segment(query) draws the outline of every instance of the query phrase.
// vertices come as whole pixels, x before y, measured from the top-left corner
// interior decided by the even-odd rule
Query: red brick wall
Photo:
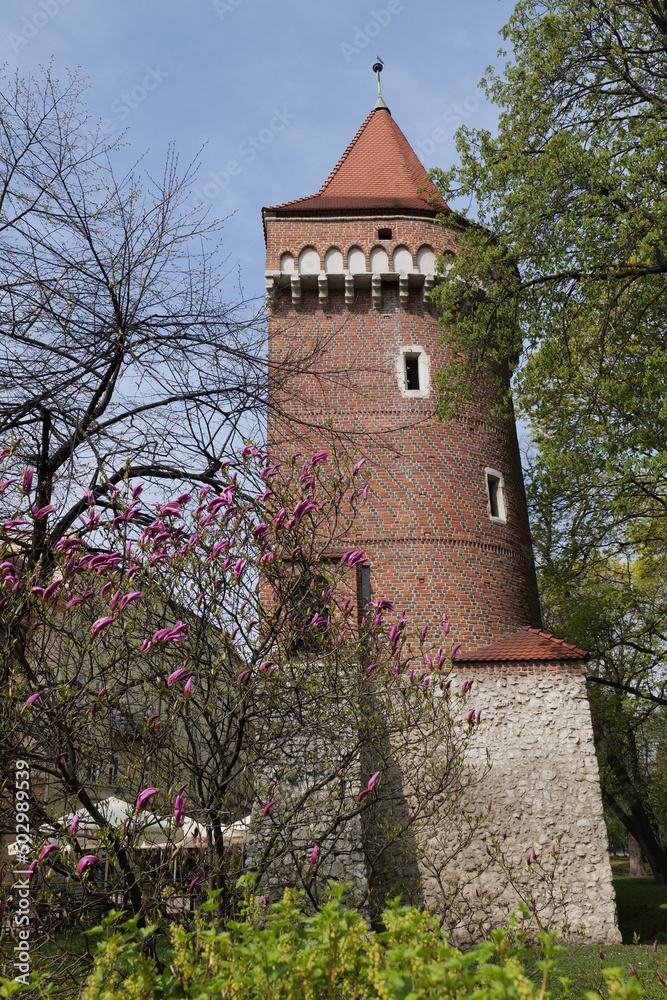
[[[436,226],[427,218],[363,217],[348,219],[268,217],[265,224],[267,252],[266,269],[272,271],[279,270],[281,254],[291,252],[296,261],[301,250],[309,246],[315,246],[323,265],[326,250],[336,246],[343,254],[344,261],[347,261],[347,250],[356,245],[364,250],[368,267],[370,251],[376,246],[382,246],[388,253],[390,264],[394,249],[400,246],[407,246],[414,254],[423,245],[431,245],[438,254],[455,251],[455,238],[453,233]],[[386,227],[392,229],[392,240],[380,241],[377,235],[378,229]]]
[[[435,315],[421,304],[421,289],[412,289],[408,311],[400,309],[396,284],[379,312],[371,307],[370,290],[359,290],[353,310],[346,309],[342,291],[330,291],[328,309],[320,309],[316,292],[304,288],[302,309],[293,310],[289,289],[280,290],[269,321],[269,362],[280,379],[271,383],[269,401],[284,412],[270,409],[268,435],[273,454],[286,453],[298,442],[301,449],[330,446],[332,434],[366,459],[372,478],[368,504],[361,508],[355,539],[370,558],[373,594],[393,598],[399,611],[406,609],[416,625],[437,621],[446,609],[456,637],[469,647],[507,636],[522,626],[541,624],[520,460],[514,423],[491,422],[488,418],[492,403],[488,387],[478,386],[475,402],[454,421],[442,422],[435,417],[436,392],[432,383],[430,399],[402,397],[394,367],[401,347],[418,344],[430,355],[431,375],[448,364]],[[335,245],[345,254],[350,246],[361,246],[368,257],[380,225],[392,228],[392,242],[383,244],[390,258],[394,246],[407,245],[413,254],[426,243],[439,252],[453,247],[453,237],[426,219],[385,219],[327,220],[267,219],[267,270],[278,270],[282,252],[297,254],[306,246],[315,246],[323,263],[326,250]],[[485,466],[499,470],[504,476],[507,523],[491,522],[487,509]],[[305,368],[286,379],[282,362],[315,351]],[[327,418],[333,422],[333,432],[322,427]]]

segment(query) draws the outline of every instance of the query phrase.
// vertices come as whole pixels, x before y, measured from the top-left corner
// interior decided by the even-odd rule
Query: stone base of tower
[[[443,878],[457,883],[469,906],[468,928],[486,928],[506,922],[508,913],[517,912],[519,899],[531,906],[535,902],[540,922],[563,935],[566,931],[587,942],[620,943],[612,878],[583,661],[468,662],[457,668],[457,678],[474,681],[469,703],[482,713],[472,752],[482,776],[470,806],[488,814],[469,845],[442,872],[429,871],[428,850],[421,865],[424,903],[436,911],[441,908]],[[461,940],[472,935],[460,927],[453,934]],[[436,831],[421,831],[425,841],[438,836]],[[492,766],[487,768],[487,752]]]

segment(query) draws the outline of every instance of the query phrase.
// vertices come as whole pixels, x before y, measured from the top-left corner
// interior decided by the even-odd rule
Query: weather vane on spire
[[[373,109],[378,109],[383,108],[389,110],[382,97],[380,75],[384,65],[383,61],[378,54],[377,59],[372,68],[377,75],[378,97]]]

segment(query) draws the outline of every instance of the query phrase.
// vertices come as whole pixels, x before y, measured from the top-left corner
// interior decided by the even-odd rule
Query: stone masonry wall
[[[484,825],[462,859],[458,857],[449,874],[462,880],[490,862],[485,845],[498,835],[506,859],[515,863],[518,889],[533,887],[543,919],[551,919],[553,930],[567,924],[589,942],[620,942],[607,841],[583,663],[582,662],[487,664],[457,670],[457,680],[474,679],[469,705],[482,710],[482,723],[477,730],[471,758],[483,767],[488,749],[492,767],[483,777],[474,804],[486,811],[489,798],[493,804]],[[492,864],[468,886],[469,896],[478,888],[496,902],[491,911],[499,921],[503,918],[498,908],[504,904],[516,911],[517,889],[511,886],[502,888],[503,875],[498,866]],[[550,865],[552,861],[551,849],[561,839],[552,901],[540,880],[535,862],[528,866],[527,859],[533,850]],[[437,906],[437,887],[423,871],[425,901]]]

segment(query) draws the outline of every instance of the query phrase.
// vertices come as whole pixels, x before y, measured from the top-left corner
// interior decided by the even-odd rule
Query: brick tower
[[[523,626],[540,626],[540,614],[515,423],[489,420],[493,399],[481,386],[476,403],[447,424],[435,418],[437,395],[431,376],[447,364],[436,316],[428,303],[438,257],[455,252],[455,233],[436,225],[436,214],[447,211],[409,144],[383,103],[372,110],[318,194],[263,211],[267,248],[267,290],[274,306],[270,321],[270,359],[277,364],[293,350],[305,354],[319,343],[318,376],[291,386],[283,401],[288,413],[314,427],[331,417],[334,428],[368,458],[374,475],[371,500],[362,513],[356,540],[369,557],[372,591],[389,597],[416,622],[435,622],[446,608],[458,639],[465,643],[485,643],[509,636]],[[295,425],[272,419],[268,433],[273,448],[294,439]]]
[[[326,447],[337,437],[365,457],[372,474],[370,494],[351,539],[369,558],[361,579],[364,593],[392,598],[398,611],[406,610],[413,625],[436,624],[445,609],[462,648],[458,657],[461,672],[476,679],[477,703],[490,719],[478,754],[490,751],[494,763],[488,791],[507,811],[517,855],[559,837],[572,849],[566,860],[567,920],[585,923],[589,940],[619,940],[584,674],[584,652],[542,632],[531,541],[515,424],[491,418],[494,400],[489,383],[476,385],[474,401],[447,423],[437,419],[433,372],[446,370],[447,356],[429,294],[437,280],[436,261],[456,253],[457,229],[438,226],[436,215],[449,212],[381,96],[317,194],[262,210],[267,251],[266,286],[269,303],[269,367],[282,375],[272,388],[268,425],[269,450],[277,457],[295,448]],[[284,375],[292,357],[313,359],[290,379]],[[579,801],[576,822],[570,803]],[[424,897],[428,902],[428,877],[424,877]]]

